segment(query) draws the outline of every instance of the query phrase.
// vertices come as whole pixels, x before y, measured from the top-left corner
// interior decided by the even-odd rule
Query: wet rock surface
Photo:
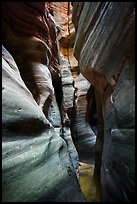
[[[80,174],[80,183],[82,191],[85,197],[87,202],[100,202],[98,193],[95,191],[97,191],[96,188],[93,174],[94,170],[94,165],[91,165],[91,163],[80,162],[80,168],[79,166]]]

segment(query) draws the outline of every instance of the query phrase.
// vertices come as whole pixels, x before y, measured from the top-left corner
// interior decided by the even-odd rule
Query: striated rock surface
[[[80,189],[78,181],[79,177],[78,170],[78,155],[71,138],[70,129],[63,126],[61,107],[63,98],[62,93],[60,70],[59,52],[57,40],[57,32],[56,23],[51,14],[52,10],[48,2],[7,2],[2,4],[2,21],[3,19],[2,33],[3,43],[6,48],[3,48],[3,61],[2,84],[3,88],[2,99],[2,118],[3,126],[2,149],[2,202],[80,202],[85,201]],[[11,53],[13,57],[6,51],[6,49]]]
[[[3,46],[2,54],[3,58],[2,65],[2,119],[3,126],[2,147],[2,202],[64,202],[73,202],[84,201],[79,186],[77,178],[78,176],[78,156],[70,135],[70,131],[67,127],[62,135],[59,127],[57,131],[46,118],[41,109],[24,83],[20,75],[17,65],[11,56]]]
[[[79,70],[77,61],[73,55],[73,46],[75,38],[75,31],[74,26],[72,23],[72,6],[70,2],[52,2],[51,4],[53,11],[54,17],[57,23],[60,32],[58,36],[59,41],[59,45],[61,53],[60,58],[60,70],[63,90],[64,100],[64,107],[68,115],[70,122],[71,133],[77,149],[79,151],[91,151],[94,149],[96,137],[89,124],[86,120],[87,104],[86,94],[90,85],[85,78],[80,75],[79,77]]]
[[[119,79],[116,85],[115,89],[110,98],[107,102],[105,110],[104,123],[105,127],[104,132],[105,137],[104,140],[103,161],[102,166],[102,198],[105,200],[110,200],[114,201],[116,200],[121,201],[130,202],[135,200],[135,74],[134,59],[132,54],[130,61],[128,59],[123,66]]]
[[[96,137],[95,133],[94,133],[86,119],[87,105],[87,101],[86,97],[88,90],[90,86],[90,83],[80,74],[75,80],[75,85],[77,89],[76,110],[77,108],[76,122],[75,127],[76,125],[76,131],[77,139],[76,137],[77,143],[77,147],[80,153],[81,152],[92,152],[94,148],[96,139]]]
[[[63,104],[64,104],[64,108],[67,110],[68,108],[72,108],[73,107],[74,99],[74,89],[75,91],[74,84],[74,80],[72,76],[71,72],[69,68],[69,64],[68,60],[64,58],[64,57],[61,52],[60,55],[60,70],[62,86],[64,99]]]
[[[40,2],[32,2],[25,3],[21,2],[17,4],[16,2],[9,3],[7,2],[2,4],[3,28],[2,26],[3,42],[4,46],[10,51],[14,58],[17,64],[20,71],[21,76],[26,85],[33,95],[34,98],[39,105],[42,109],[46,116],[48,115],[48,110],[54,97],[54,89],[52,85],[52,80],[55,80],[59,78],[59,59],[57,43],[57,37],[55,23],[53,18],[50,12],[48,7],[48,3]]]
[[[50,3],[52,10],[53,8],[53,13],[54,17],[56,20],[57,27],[59,31],[58,30],[59,34],[58,37],[60,44],[61,47],[66,48],[72,47],[74,43],[75,37],[75,29],[71,19],[72,19],[72,6],[70,2],[52,2]]]
[[[75,56],[78,61],[80,70],[84,76],[88,79],[91,84],[95,86],[95,92],[97,105],[98,121],[98,130],[96,146],[95,175],[101,182],[101,197],[102,201],[113,202],[123,201],[128,202],[134,201],[135,197],[135,184],[134,180],[135,176],[135,122],[134,118],[135,100],[135,59],[134,55],[135,35],[135,13],[134,2],[73,2],[73,14],[72,18],[76,31],[75,52]]]

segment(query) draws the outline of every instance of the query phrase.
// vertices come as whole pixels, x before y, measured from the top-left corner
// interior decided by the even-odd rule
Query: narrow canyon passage
[[[2,9],[2,202],[127,202],[135,201],[135,6],[134,2],[6,2],[2,2]]]

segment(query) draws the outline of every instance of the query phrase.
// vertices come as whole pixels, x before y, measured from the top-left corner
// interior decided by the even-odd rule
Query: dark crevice
[[[97,111],[96,102],[95,91],[95,87],[91,84],[90,88],[88,89],[87,96],[87,107],[86,116],[86,120],[90,125],[91,129],[95,132],[96,135],[97,133],[98,118]]]
[[[38,135],[43,132],[48,128],[50,128],[50,124],[46,123],[48,124],[45,123],[41,120],[37,118],[30,118],[28,119],[16,120],[18,121],[8,123],[8,122],[2,124],[3,129],[8,130],[12,132],[14,132],[14,134],[21,134],[30,136],[34,135]]]

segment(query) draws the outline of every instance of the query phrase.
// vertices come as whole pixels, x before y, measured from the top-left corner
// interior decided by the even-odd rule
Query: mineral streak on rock
[[[50,13],[48,6],[48,3],[40,2],[19,2],[18,4],[15,2],[10,3],[6,2],[2,5],[3,29],[7,29],[7,27],[3,25],[7,24],[11,32],[13,32],[13,39],[15,37],[35,37],[41,40],[42,41],[32,44],[32,46],[36,49],[40,51],[46,52],[46,55],[48,55],[49,61],[49,68],[53,74],[54,76],[54,72],[58,72],[58,57],[57,46],[56,31],[55,24],[53,18]],[[12,36],[11,36],[6,33],[4,33],[3,38],[4,44],[5,42],[8,46],[8,41],[6,40],[11,40]],[[25,49],[26,52],[26,49],[31,45],[28,45],[28,47],[20,47],[20,49]],[[17,44],[16,40],[11,44]],[[17,39],[18,40],[21,38]],[[22,45],[23,43],[20,46]]]
[[[135,200],[135,184],[134,180],[135,174],[135,119],[134,115],[135,105],[135,30],[135,2],[73,2],[73,11],[72,18],[76,31],[75,49],[74,54],[77,60],[81,73],[87,78],[91,84],[95,86],[95,90],[98,116],[98,133],[96,145],[96,152],[95,169],[98,174],[98,178],[101,179],[101,196],[102,201],[113,202],[121,201],[130,202]],[[100,171],[101,173],[101,178],[100,178]]]
[[[53,12],[55,20],[56,20],[59,31],[60,31],[58,36],[59,42],[59,46],[61,51],[60,58],[60,70],[63,90],[64,100],[64,106],[68,115],[70,121],[70,125],[72,136],[75,142],[77,149],[85,151],[90,151],[94,149],[95,141],[96,137],[86,120],[87,103],[86,96],[89,87],[86,79],[81,80],[82,76],[78,76],[79,73],[77,61],[73,55],[73,46],[75,39],[75,29],[73,24],[72,23],[72,6],[70,2],[52,2],[51,5],[53,9]]]
[[[84,199],[81,193],[77,178],[78,174],[77,170],[78,164],[78,156],[71,137],[69,129],[67,129],[63,135],[55,128],[51,124],[46,118],[43,112],[34,99],[31,93],[26,86],[21,77],[17,66],[14,60],[7,50],[3,46],[2,74],[2,85],[4,88],[2,98],[2,121],[3,125],[2,146],[2,202],[55,202],[72,201],[76,202],[79,201],[83,202]]]
[[[7,2],[2,4],[2,14],[3,22],[2,32],[3,44],[9,50],[3,49],[3,65],[2,63],[3,73],[2,85],[3,89],[2,104],[3,105],[2,112],[3,131],[2,144],[2,196],[3,202],[80,202],[84,202],[85,200],[80,190],[78,179],[78,155],[72,140],[69,128],[64,128],[64,132],[62,132],[60,115],[55,98],[53,83],[60,78],[59,53],[57,42],[57,31],[54,19],[51,14],[52,10],[49,3],[41,2]],[[59,121],[54,121],[55,117]],[[13,55],[11,56],[8,51]]]
[[[3,28],[2,27],[3,39],[3,43],[13,56],[17,64],[20,71],[22,77],[26,85],[32,93],[34,98],[39,105],[42,109],[46,116],[48,115],[48,110],[54,97],[54,89],[52,85],[52,80],[56,80],[60,76],[59,72],[59,59],[57,43],[57,36],[55,23],[53,18],[50,12],[48,3],[40,2],[19,2],[18,4],[15,2],[9,3],[7,2],[2,4]]]
[[[74,43],[75,37],[75,30],[74,26],[72,22],[72,6],[70,2],[51,2],[51,6],[53,10],[54,18],[56,19],[56,23],[59,30],[59,35],[58,37],[61,47],[66,48],[72,47]]]

